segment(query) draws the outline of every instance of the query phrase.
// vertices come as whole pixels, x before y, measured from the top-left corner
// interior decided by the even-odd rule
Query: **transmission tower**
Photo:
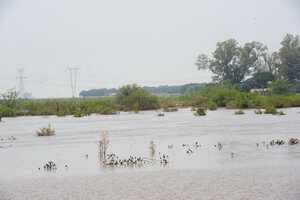
[[[72,95],[73,99],[75,97],[76,89],[76,77],[77,71],[80,69],[76,67],[77,68],[73,68],[69,67],[67,68],[69,71],[70,75],[71,87]]]
[[[24,79],[26,79],[26,77],[24,77],[23,72],[24,74],[24,69],[20,69],[22,68],[18,69],[18,77],[15,78],[19,80],[19,88],[20,96],[24,98],[24,90],[25,92],[24,87]]]

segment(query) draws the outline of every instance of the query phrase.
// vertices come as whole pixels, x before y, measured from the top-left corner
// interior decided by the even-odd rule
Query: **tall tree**
[[[230,39],[223,42],[218,42],[217,47],[213,54],[213,59],[209,59],[207,55],[202,54],[198,56],[195,64],[199,70],[204,70],[208,69],[214,74],[213,79],[214,81],[225,80],[231,80],[232,83],[239,83],[243,80],[245,76],[253,73],[262,70],[262,65],[264,57],[266,53],[267,47],[260,43],[255,41],[250,43],[246,43],[243,47],[238,47],[238,42],[234,39]]]
[[[290,34],[287,34],[281,43],[282,47],[279,51],[279,55],[282,63],[280,67],[280,71],[283,77],[287,79],[291,83],[295,82],[300,81],[300,50],[299,37],[298,35],[294,36]]]
[[[274,52],[270,54],[266,54],[265,56],[265,60],[264,69],[263,71],[270,72],[276,76],[278,77],[280,74],[279,75],[279,70],[281,63],[280,56],[279,58],[279,54],[278,52]]]

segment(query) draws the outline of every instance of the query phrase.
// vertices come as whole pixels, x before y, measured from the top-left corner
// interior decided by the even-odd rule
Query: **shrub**
[[[206,114],[204,109],[202,108],[198,108],[196,112],[196,115],[199,116],[205,116]]]
[[[0,105],[0,120],[1,122],[1,118],[4,117],[12,117],[16,116],[16,111],[15,109]]]
[[[278,112],[273,106],[271,107],[265,107],[265,112],[263,113],[267,114],[271,114],[275,115],[279,113]]]
[[[270,86],[272,93],[277,94],[282,94],[287,95],[291,94],[292,90],[292,85],[289,84],[286,80],[282,79],[278,79],[274,81]]]
[[[145,90],[141,89],[134,89],[134,91],[130,92],[128,96],[120,95],[118,95],[124,97],[121,99],[119,99],[121,104],[122,105],[124,110],[133,110],[134,108],[134,104],[136,107],[138,104],[138,108],[135,108],[137,110],[148,110],[155,109],[159,107],[158,103],[158,99],[156,96],[152,96],[148,94]]]
[[[226,104],[231,101],[235,100],[236,97],[238,93],[236,90],[220,89],[221,90],[217,90],[215,95],[212,98],[213,102],[215,102],[216,103],[218,107],[226,107]]]
[[[208,108],[210,110],[217,110],[217,104],[211,101],[210,103],[209,101]]]
[[[267,105],[273,107],[277,108],[281,108],[290,107],[291,106],[291,102],[290,97],[283,95],[271,95],[273,96],[268,96],[265,100]]]
[[[55,131],[53,128],[52,130],[50,124],[48,124],[48,127],[43,127],[36,131],[37,136],[51,136],[55,135]]]
[[[254,110],[254,113],[257,114],[262,114],[263,113],[259,108],[258,110]]]
[[[75,111],[74,116],[75,117],[82,117],[83,116],[82,112],[78,111]]]
[[[240,111],[236,111],[235,114],[236,115],[240,115],[245,114],[242,110],[238,110]]]
[[[283,113],[283,111],[279,111],[278,114],[279,115],[285,115],[287,114]]]

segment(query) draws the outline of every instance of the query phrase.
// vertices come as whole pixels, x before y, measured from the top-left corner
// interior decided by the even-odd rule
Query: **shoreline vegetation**
[[[50,115],[63,116],[72,115],[75,117],[81,117],[93,114],[99,114],[106,115],[117,114],[121,111],[132,111],[136,113],[146,110],[161,110],[164,112],[176,111],[181,108],[191,107],[196,108],[201,108],[205,110],[217,110],[217,108],[238,109],[263,109],[268,110],[277,108],[300,107],[300,94],[288,95],[281,94],[281,95],[269,93],[265,97],[259,94],[247,92],[240,92],[231,88],[228,84],[210,84],[198,92],[190,94],[181,95],[159,96],[150,95],[150,94],[135,84],[122,86],[115,97],[87,98],[61,99],[32,99],[28,100],[17,98],[17,95],[10,95],[11,98],[0,100],[0,117],[33,116],[46,116]],[[7,91],[10,93],[13,91]]]
[[[132,111],[136,113],[143,110],[156,110],[161,109],[165,112],[176,112],[180,108],[191,107],[196,111],[198,115],[204,115],[206,109],[217,110],[218,107],[224,107],[228,109],[258,109],[255,114],[262,114],[261,109],[265,109],[265,114],[276,114],[283,115],[284,113],[275,111],[277,108],[300,107],[300,40],[298,35],[287,34],[280,43],[281,47],[278,52],[269,52],[267,46],[259,42],[255,41],[250,42],[240,45],[236,40],[232,38],[216,44],[216,48],[212,55],[199,54],[194,65],[200,70],[209,70],[213,74],[212,79],[213,83],[194,83],[178,86],[140,87],[135,84],[122,86],[120,89],[98,89],[80,92],[80,96],[106,96],[114,93],[115,96],[110,97],[59,99],[21,99],[16,91],[12,89],[0,95],[0,122],[2,117],[49,115],[54,115],[61,116],[72,115],[75,117],[81,117],[92,114],[100,114],[105,115],[116,114],[122,111]],[[158,94],[152,96],[149,92]],[[169,94],[167,97],[160,94]],[[259,92],[260,93],[251,92],[251,90]],[[235,113],[242,114],[242,111]]]

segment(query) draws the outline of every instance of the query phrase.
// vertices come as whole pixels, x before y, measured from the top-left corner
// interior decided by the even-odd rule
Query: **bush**
[[[254,113],[257,114],[263,114],[263,113],[259,108],[258,110],[254,110]]]
[[[279,113],[278,112],[274,107],[265,107],[265,112],[263,113],[267,114],[271,114],[275,115]]]
[[[55,135],[55,131],[53,128],[52,130],[50,124],[48,124],[48,127],[43,127],[36,131],[37,136],[51,136]]]
[[[1,118],[4,117],[12,117],[16,116],[16,111],[15,109],[0,105],[0,120],[1,122]]]
[[[134,83],[132,86],[128,85],[123,87],[119,89],[119,91],[117,95],[117,102],[118,102],[122,105],[124,110],[134,110],[136,111],[141,110],[149,110],[159,108],[158,99],[156,96],[152,96],[148,94],[145,90],[138,88]]]
[[[273,96],[268,96],[265,100],[266,104],[271,107],[279,108],[283,108],[290,107],[291,105],[291,100],[290,100],[291,98],[287,96],[283,95],[271,95]]]
[[[274,81],[270,86],[272,93],[277,94],[282,94],[287,95],[291,94],[292,90],[293,87],[285,80],[283,79],[278,79]]]
[[[202,108],[198,108],[196,112],[196,115],[199,116],[205,116],[206,114],[205,110]]]
[[[221,90],[217,90],[216,93],[212,98],[213,102],[215,102],[216,103],[218,107],[226,107],[226,104],[234,100],[235,100],[236,97],[238,93],[236,90],[220,89]]]
[[[236,115],[240,115],[245,114],[242,110],[238,110],[240,111],[236,111],[235,114]]]
[[[217,110],[217,104],[213,102],[209,102],[208,107],[209,110]]]

